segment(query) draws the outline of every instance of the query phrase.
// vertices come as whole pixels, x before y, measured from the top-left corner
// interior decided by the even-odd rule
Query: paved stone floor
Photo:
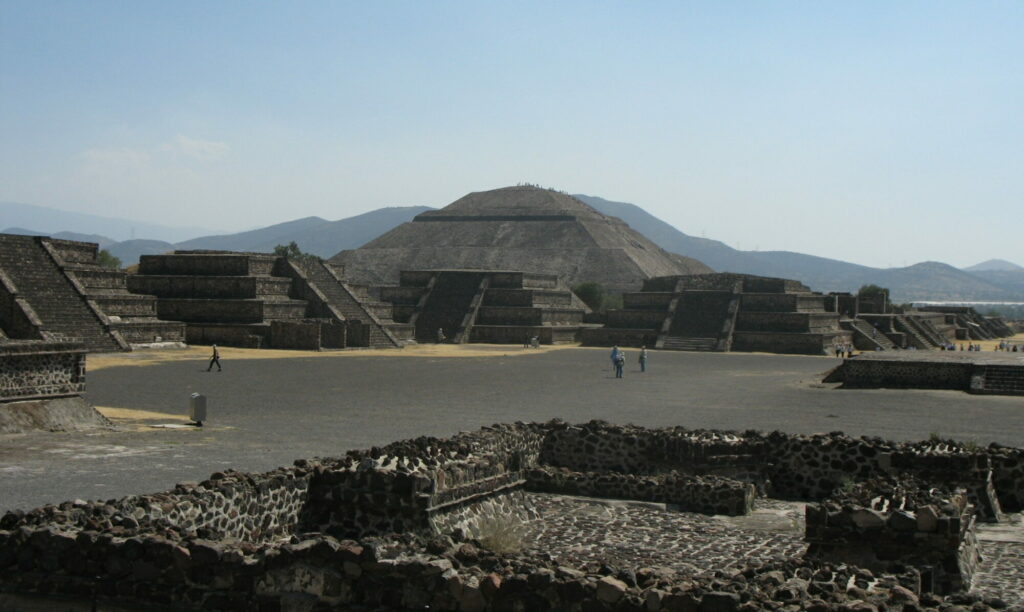
[[[982,561],[974,580],[973,590],[988,596],[997,596],[1010,604],[1024,604],[1024,517],[1020,514],[1008,515],[1006,522],[999,524],[980,524],[978,530],[979,545],[982,557]]]
[[[605,563],[617,569],[635,569],[645,567],[667,568],[681,576],[711,569],[725,569],[752,561],[763,562],[802,555],[807,546],[802,540],[804,503],[758,499],[757,508],[751,515],[739,517],[714,516],[678,511],[664,504],[576,497],[547,494],[530,494],[529,498],[536,506],[541,520],[534,524],[530,549],[536,552],[547,552],[570,566]]]
[[[528,494],[537,509],[540,520],[532,523],[524,539],[529,542],[528,549],[537,553],[545,552],[567,565],[580,567],[607,564],[616,569],[664,568],[679,576],[710,570],[726,569],[753,561],[761,562],[801,556],[807,547],[802,538],[804,527],[804,503],[759,498],[751,515],[740,517],[711,516],[677,511],[664,504],[598,499],[546,494]],[[979,526],[979,540],[982,562],[971,589],[987,597],[998,596],[1011,605],[1024,603],[1024,526],[1019,515],[1011,515],[1007,524]]]

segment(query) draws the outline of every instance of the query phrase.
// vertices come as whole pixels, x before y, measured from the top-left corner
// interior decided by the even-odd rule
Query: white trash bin
[[[189,418],[198,426],[202,426],[203,421],[207,420],[207,407],[206,396],[198,393],[193,393],[190,397],[190,403]]]

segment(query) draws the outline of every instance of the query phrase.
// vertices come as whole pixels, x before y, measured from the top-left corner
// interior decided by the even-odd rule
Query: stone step
[[[668,350],[711,352],[716,350],[717,342],[717,338],[687,338],[675,336],[667,336],[662,348]]]

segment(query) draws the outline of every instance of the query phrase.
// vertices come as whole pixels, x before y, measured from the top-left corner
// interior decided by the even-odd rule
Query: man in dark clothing
[[[219,352],[216,344],[212,344],[212,353],[210,362],[207,371],[210,372],[214,364],[216,364],[218,368],[218,372],[222,370],[221,365],[219,359]]]

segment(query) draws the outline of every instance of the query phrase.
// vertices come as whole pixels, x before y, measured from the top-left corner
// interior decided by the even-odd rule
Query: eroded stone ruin
[[[445,439],[417,438],[332,459],[299,460],[294,466],[262,474],[219,472],[203,483],[183,484],[170,491],[101,502],[76,501],[5,515],[0,521],[0,587],[5,593],[208,609],[670,610],[946,610],[963,603],[978,611],[1007,607],[996,595],[967,594],[979,565],[978,521],[995,521],[1024,507],[1024,450],[994,446],[982,449],[939,441],[910,444],[833,434],[809,436],[616,426],[598,421],[579,426],[555,421],[495,426]],[[557,545],[541,542],[542,551],[494,552],[485,543],[496,525],[521,525],[527,541],[531,526],[545,521],[535,502],[549,493],[669,502],[668,512],[746,513],[763,500],[755,491],[777,498],[806,500],[805,552],[787,558],[736,564],[725,572],[703,557],[683,571],[609,565],[599,549],[581,563],[567,566]]]

